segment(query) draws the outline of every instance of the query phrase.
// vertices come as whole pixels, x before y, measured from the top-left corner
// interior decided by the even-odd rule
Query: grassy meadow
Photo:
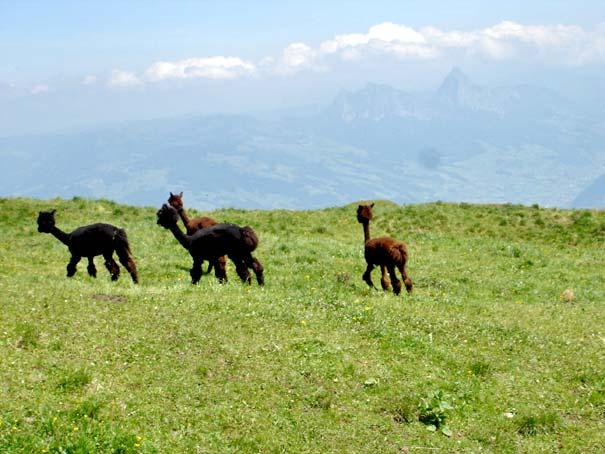
[[[364,268],[362,227],[355,219],[355,205],[314,211],[250,211],[226,209],[208,213],[216,219],[253,226],[261,240],[255,255],[265,266],[266,287],[241,285],[231,262],[228,266],[229,283],[220,286],[210,274],[197,286],[190,285],[191,258],[170,233],[155,224],[155,208],[134,208],[105,200],[67,200],[0,199],[0,452],[18,453],[135,452],[292,452],[327,453],[498,452],[597,452],[605,446],[605,212],[437,203],[404,207],[378,200],[371,236],[391,235],[408,243],[414,294],[397,296],[368,288],[361,279]],[[64,277],[69,255],[66,247],[50,235],[36,232],[37,211],[56,207],[57,226],[66,231],[92,222],[110,222],[127,230],[142,282],[136,287],[122,267],[120,281],[111,283],[101,257],[97,258],[98,279],[87,276],[85,259],[72,280]],[[379,286],[379,270],[372,277]]]

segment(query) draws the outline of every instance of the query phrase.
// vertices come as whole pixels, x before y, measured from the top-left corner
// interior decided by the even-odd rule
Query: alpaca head
[[[357,219],[359,223],[369,222],[372,218],[373,217],[372,212],[372,208],[374,207],[374,203],[369,204],[371,205],[359,205],[357,209]]]
[[[56,211],[54,209],[50,211],[40,211],[38,217],[37,221],[38,227],[38,232],[46,233],[50,233],[52,229],[55,225],[55,219],[54,215]]]
[[[165,228],[169,228],[177,224],[179,218],[176,210],[171,206],[164,203],[160,209],[157,213],[157,224]]]
[[[183,208],[183,204],[182,200],[183,192],[180,192],[180,194],[173,194],[171,191],[168,199],[168,203],[169,205],[177,210],[179,210]]]

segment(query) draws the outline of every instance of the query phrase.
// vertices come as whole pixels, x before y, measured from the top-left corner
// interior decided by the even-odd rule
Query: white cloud
[[[47,93],[49,90],[49,86],[45,84],[37,84],[30,89],[30,93],[34,95],[45,93]]]
[[[486,28],[480,32],[491,39],[512,41],[516,40],[542,47],[569,46],[585,39],[585,33],[582,28],[575,26],[556,25],[550,26],[544,26],[538,25],[526,26],[516,23],[508,21],[504,21],[492,27]]]
[[[114,69],[111,74],[109,85],[115,87],[129,87],[138,86],[142,84],[142,82],[134,73],[127,71],[122,70]]]
[[[425,27],[419,31],[425,38],[427,42],[439,48],[462,48],[469,47],[478,40],[476,34],[469,32],[454,31],[450,32],[443,31],[433,27]]]
[[[424,36],[413,29],[406,26],[394,24],[390,22],[385,22],[371,27],[367,35],[370,40],[375,40],[387,42],[393,42],[413,44],[423,44],[427,42]]]
[[[254,63],[235,56],[219,56],[194,58],[172,61],[159,61],[150,65],[142,75],[114,68],[109,82],[109,86],[122,87],[143,85],[143,81],[154,82],[167,80],[203,78],[217,80],[231,80],[258,74],[276,74],[288,75],[302,70],[325,71],[331,66],[343,61],[353,64],[367,58],[394,58],[400,60],[422,61],[435,60],[441,58],[478,57],[484,60],[495,60],[530,59],[554,64],[573,65],[592,63],[605,63],[605,22],[590,32],[576,25],[525,25],[510,21],[504,21],[492,26],[476,30],[444,30],[430,26],[417,29],[404,25],[387,22],[374,25],[364,33],[339,34],[314,46],[301,42],[294,42],[285,47],[280,56],[267,56]],[[96,83],[97,77],[89,74],[82,83],[87,85]],[[49,89],[41,86],[34,91],[40,93]]]
[[[310,69],[318,71],[323,70],[320,66],[316,64],[319,52],[306,44],[298,42],[291,44],[284,49],[281,56],[278,60],[268,59],[264,59],[265,64],[261,66],[270,72],[284,75],[291,74],[303,69]],[[273,64],[267,65],[268,62]]]
[[[605,23],[601,23],[594,31],[588,33],[589,38],[588,40],[592,45],[581,48],[574,58],[574,63],[578,65],[597,61],[598,62],[605,62]]]
[[[181,79],[196,78],[219,79],[234,79],[246,75],[253,74],[256,70],[256,66],[252,63],[248,62],[236,57],[214,56],[216,57],[198,58],[193,58],[177,61],[162,61],[152,64],[146,71],[146,77],[153,81],[158,81],[168,79]]]
[[[426,38],[419,32],[409,27],[388,22],[372,26],[365,35],[357,33],[338,35],[332,39],[322,42],[319,47],[319,55],[327,55],[339,53],[344,60],[360,59],[364,51],[382,52],[405,58],[434,58],[438,51],[426,43]]]
[[[303,43],[293,43],[288,46],[283,52],[283,61],[287,66],[294,67],[298,67],[303,66],[310,63],[316,56],[316,52],[309,46]]]
[[[407,26],[386,22],[370,27],[366,33],[354,33],[337,35],[331,39],[324,41],[315,49],[303,43],[294,43],[285,48],[281,62],[290,72],[306,68],[325,67],[325,63],[331,57],[336,56],[343,60],[356,61],[368,56],[385,55],[404,60],[427,60],[440,58],[452,52],[464,52],[470,55],[479,55],[486,59],[501,60],[514,58],[522,55],[562,64],[585,63],[591,61],[605,61],[605,26],[599,28],[593,33],[589,33],[580,27],[573,25],[524,25],[509,21],[504,21],[490,27],[469,31],[449,31],[431,27],[425,27],[417,30]]]

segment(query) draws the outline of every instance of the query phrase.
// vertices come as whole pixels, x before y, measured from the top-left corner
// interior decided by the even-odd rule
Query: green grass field
[[[229,284],[219,285],[212,276],[204,276],[199,287],[190,285],[191,258],[170,233],[155,224],[155,210],[77,198],[69,200],[0,199],[0,293],[0,452],[208,452],[375,452],[597,452],[605,447],[605,212],[542,209],[538,207],[432,204],[405,207],[378,200],[371,235],[389,235],[407,242],[410,252],[409,271],[415,285],[414,294],[400,296],[368,289],[360,277],[364,269],[362,228],[355,218],[356,205],[316,211],[249,211],[226,209],[210,213],[216,219],[253,226],[261,242],[255,254],[265,265],[266,287],[243,286],[229,263]],[[88,277],[84,260],[73,280],[64,277],[69,251],[58,239],[36,232],[37,210],[57,208],[57,225],[66,231],[91,222],[110,222],[127,229],[142,283],[134,286],[124,269],[118,282],[113,282],[97,257],[98,279]]]

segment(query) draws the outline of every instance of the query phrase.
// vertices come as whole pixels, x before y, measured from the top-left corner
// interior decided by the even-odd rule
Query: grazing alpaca
[[[94,256],[103,255],[106,267],[110,273],[112,281],[118,280],[120,268],[113,258],[113,251],[117,253],[120,262],[130,274],[134,283],[138,283],[138,276],[136,266],[131,253],[130,248],[125,230],[121,229],[109,224],[99,223],[80,227],[69,233],[64,232],[55,226],[55,210],[47,212],[41,211],[37,219],[38,231],[44,233],[50,233],[67,246],[72,256],[67,266],[67,276],[71,277],[77,272],[77,265],[82,257],[87,257],[88,261],[87,271],[90,276],[96,277],[96,268],[94,264]]]
[[[217,221],[209,217],[198,217],[191,219],[187,214],[184,208],[182,198],[184,192],[180,192],[178,195],[171,192],[168,201],[169,205],[176,209],[186,229],[188,235],[192,235],[200,229],[209,227],[217,224]],[[221,280],[227,280],[226,271],[226,256],[220,256],[218,262],[220,269],[215,267],[215,276]],[[209,274],[213,267],[213,263],[211,261],[206,272]],[[222,279],[218,277],[222,275]]]
[[[251,255],[258,245],[258,239],[254,231],[248,226],[242,227],[232,224],[218,224],[199,230],[191,236],[182,232],[178,225],[178,211],[165,203],[157,213],[157,224],[171,231],[175,237],[184,248],[188,250],[193,259],[193,265],[190,271],[193,284],[197,284],[202,276],[202,264],[205,259],[215,264],[220,256],[228,256],[236,266],[236,271],[243,282],[251,284],[251,276],[248,268],[252,268],[255,274],[259,285],[264,285],[263,267],[259,261]],[[216,267],[217,277],[224,279],[223,271]]]
[[[374,203],[370,205],[359,205],[357,211],[357,220],[363,225],[364,233],[364,255],[367,263],[367,267],[363,275],[363,279],[370,287],[375,288],[371,278],[371,272],[375,266],[380,266],[382,275],[381,280],[382,289],[389,290],[389,282],[386,275],[387,269],[390,276],[393,287],[393,291],[397,296],[401,291],[401,283],[397,277],[396,272],[396,268],[400,270],[407,292],[411,293],[413,285],[411,280],[407,274],[406,264],[408,260],[408,253],[406,245],[404,243],[389,237],[370,238],[369,223],[372,218],[372,210]]]

